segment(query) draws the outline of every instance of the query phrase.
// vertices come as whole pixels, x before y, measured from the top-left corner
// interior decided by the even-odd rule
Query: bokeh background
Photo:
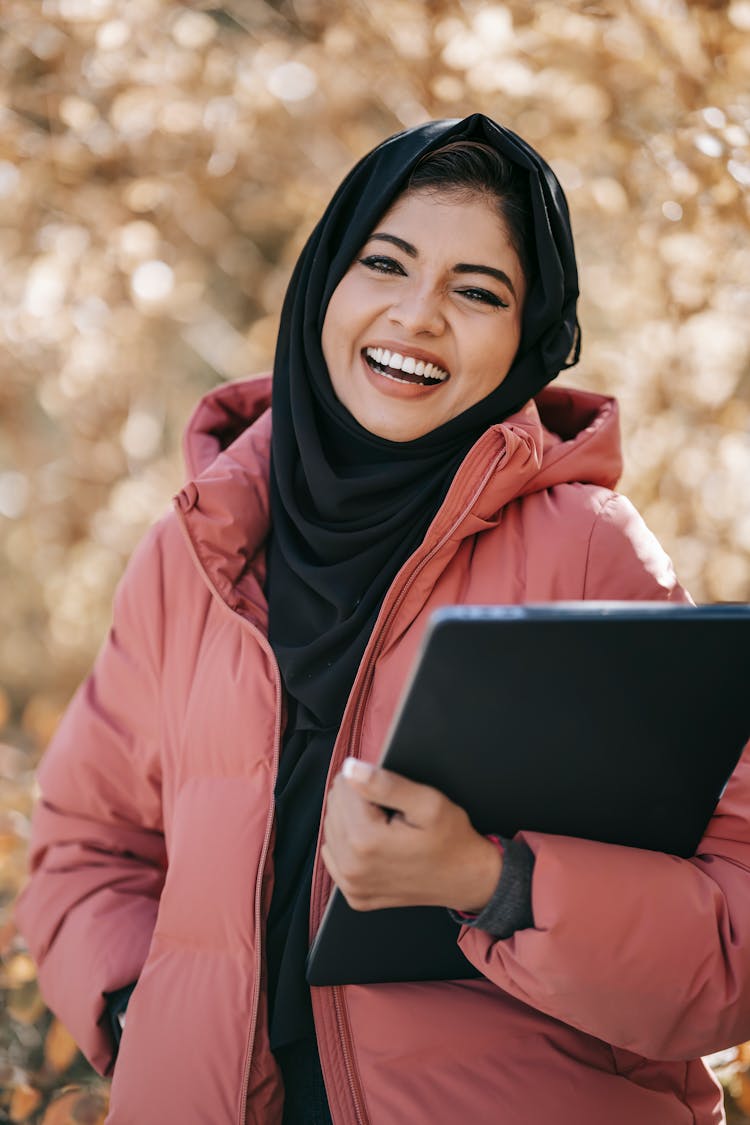
[[[568,381],[620,397],[628,468],[622,485],[670,552],[682,579],[699,601],[750,601],[750,0],[626,0],[483,3],[434,0],[237,0],[222,4],[135,0],[2,0],[0,7],[0,729],[0,1121],[58,1124],[103,1121],[107,1092],[39,998],[34,968],[10,919],[13,899],[23,879],[35,766],[72,691],[89,666],[108,625],[113,588],[134,545],[182,483],[180,432],[197,397],[216,383],[269,368],[284,288],[296,255],[337,182],[359,156],[388,134],[429,118],[485,111],[529,139],[552,163],[569,195],[582,278],[583,362]],[[749,1046],[716,1057],[732,1122],[750,1122]]]

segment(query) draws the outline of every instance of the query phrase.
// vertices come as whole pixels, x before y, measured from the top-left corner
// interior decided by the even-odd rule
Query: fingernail
[[[373,767],[367,763],[351,757],[347,757],[344,761],[342,769],[343,776],[348,779],[361,782],[365,782],[369,780],[373,772]]]

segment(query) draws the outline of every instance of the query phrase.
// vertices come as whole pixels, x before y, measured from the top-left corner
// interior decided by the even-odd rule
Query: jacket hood
[[[219,385],[201,398],[190,416],[183,437],[183,450],[188,480],[197,477],[213,463],[221,452],[226,449],[270,408],[272,379],[270,375],[266,374]]]
[[[538,414],[533,427],[541,456],[540,468],[522,484],[518,494],[525,494],[568,482],[582,482],[613,488],[622,472],[618,406],[613,398],[571,388],[550,385],[535,398]],[[244,440],[251,440],[260,457],[267,447],[270,419],[262,417],[269,412],[271,397],[271,375],[262,375],[220,385],[202,397],[188,422],[183,441],[183,448],[189,480],[198,477],[213,464],[217,457],[247,431],[251,431]],[[511,418],[501,425],[513,424]]]

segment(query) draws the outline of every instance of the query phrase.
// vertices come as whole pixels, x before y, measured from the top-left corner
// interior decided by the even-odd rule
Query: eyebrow
[[[384,232],[376,232],[371,235],[368,241],[378,240],[387,242],[395,245],[410,257],[415,258],[418,256],[417,250],[413,245],[398,237]]]
[[[491,276],[506,286],[510,291],[514,298],[516,298],[515,290],[512,282],[509,276],[503,271],[493,267],[478,264],[460,263],[453,268],[453,273],[476,273]]]
[[[513,297],[517,299],[515,289],[509,276],[502,270],[481,264],[459,263],[451,269],[453,273],[463,274],[476,273],[492,277],[508,288]],[[418,258],[418,252],[416,247],[399,237],[383,232],[374,232],[368,241],[380,240],[395,245],[411,258]]]

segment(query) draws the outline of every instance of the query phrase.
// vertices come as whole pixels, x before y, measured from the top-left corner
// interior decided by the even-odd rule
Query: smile
[[[440,367],[436,364],[385,349],[367,347],[363,353],[369,366],[376,372],[396,382],[426,386],[437,385],[446,381],[450,378],[449,372]]]

